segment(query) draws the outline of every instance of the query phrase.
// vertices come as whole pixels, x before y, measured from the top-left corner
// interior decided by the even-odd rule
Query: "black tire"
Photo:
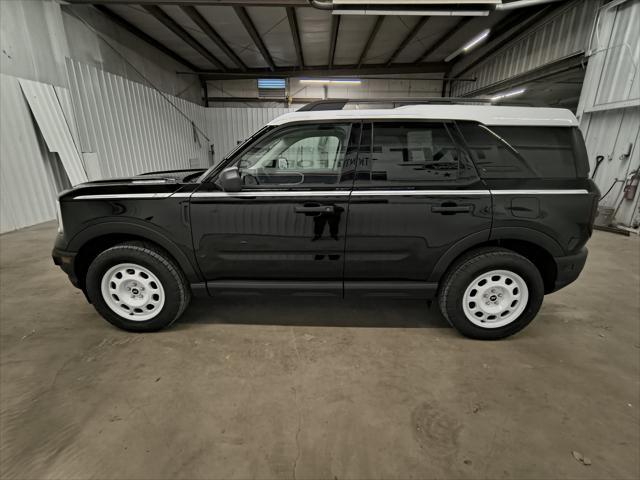
[[[139,241],[132,241],[116,245],[100,253],[89,266],[86,279],[86,288],[88,296],[98,313],[116,327],[133,332],[148,332],[155,331],[168,327],[179,318],[190,302],[191,294],[189,286],[180,268],[166,252],[156,246]],[[159,314],[149,320],[133,321],[126,318],[117,313],[108,306],[103,297],[101,288],[103,276],[111,267],[123,263],[131,263],[139,265],[147,269],[155,275],[160,282],[165,293],[165,299]]]
[[[449,269],[443,278],[439,294],[439,304],[442,314],[452,326],[465,336],[476,339],[489,340],[497,340],[513,335],[528,325],[537,314],[541,306],[544,295],[544,284],[540,273],[536,266],[526,258],[515,252],[507,249],[495,247],[487,247],[471,251],[461,256]],[[528,291],[528,298],[527,305],[519,316],[509,324],[495,328],[480,327],[468,319],[463,308],[463,298],[466,290],[473,280],[482,274],[493,270],[505,270],[513,272],[520,276],[526,284]]]

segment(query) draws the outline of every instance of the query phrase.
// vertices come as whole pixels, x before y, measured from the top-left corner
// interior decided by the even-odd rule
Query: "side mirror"
[[[216,183],[223,191],[228,192],[237,192],[241,191],[242,187],[242,181],[239,169],[235,166],[224,169],[221,173],[218,178]]]

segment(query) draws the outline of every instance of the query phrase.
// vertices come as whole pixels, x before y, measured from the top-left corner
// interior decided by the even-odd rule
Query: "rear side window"
[[[475,170],[467,158],[462,156],[459,148],[450,135],[448,127],[443,123],[401,122],[376,122],[372,124],[371,140],[369,140],[369,125],[365,129],[359,157],[359,170],[357,183],[396,185],[424,185],[454,182],[467,178],[477,178]]]
[[[514,178],[576,178],[576,154],[574,146],[574,133],[572,128],[563,127],[509,126],[496,126],[486,127],[482,125],[461,122],[458,125],[475,163],[481,177],[489,179]]]

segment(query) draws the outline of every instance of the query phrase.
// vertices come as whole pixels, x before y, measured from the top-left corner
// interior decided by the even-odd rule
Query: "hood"
[[[122,177],[86,182],[77,186],[76,188],[91,185],[120,184],[144,184],[177,183],[183,183],[199,176],[204,173],[207,169],[185,169],[181,170],[173,170],[149,172],[129,177]]]
[[[197,178],[204,173],[207,169],[186,169],[182,170],[175,170],[151,172],[135,176],[109,179],[88,182],[75,186],[75,187],[60,194],[60,199],[67,199],[75,197],[90,195],[95,195],[158,194],[162,195],[174,193]]]

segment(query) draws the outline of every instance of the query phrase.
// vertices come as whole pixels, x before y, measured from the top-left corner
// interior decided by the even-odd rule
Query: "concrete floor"
[[[137,335],[119,331],[103,321],[48,258],[55,226],[46,224],[1,236],[0,395],[0,478],[244,479],[248,478],[343,479],[513,478],[522,479],[637,479],[640,475],[640,240],[597,231],[590,243],[591,253],[585,272],[575,284],[547,298],[539,317],[521,334],[501,342],[468,341],[447,326],[435,308],[428,312],[421,301],[334,302],[292,298],[197,301],[171,330],[155,334]],[[592,459],[589,467],[576,461],[572,450]]]

